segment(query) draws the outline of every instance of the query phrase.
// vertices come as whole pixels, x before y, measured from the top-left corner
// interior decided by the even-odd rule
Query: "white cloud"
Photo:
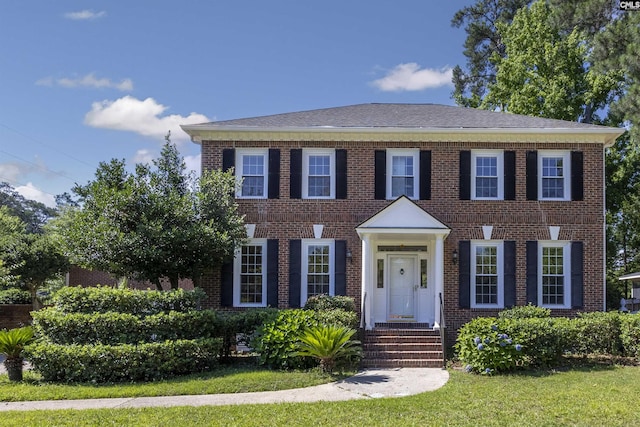
[[[437,69],[431,69],[427,68],[421,69],[419,65],[415,63],[398,64],[382,78],[372,82],[372,85],[383,91],[420,91],[425,89],[439,87],[452,84],[452,68],[448,67]]]
[[[106,16],[106,11],[95,12],[91,10],[83,10],[81,11],[64,13],[65,18],[73,20],[92,20],[100,18]]]
[[[192,171],[194,171],[196,176],[200,176],[201,172],[201,154],[197,154],[199,155],[189,155],[184,157],[187,172]]]
[[[107,78],[97,78],[94,73],[90,73],[84,76],[73,78],[63,78],[55,79],[52,77],[46,77],[38,80],[35,84],[42,86],[52,86],[56,85],[68,88],[84,87],[95,88],[113,88],[122,91],[133,91],[133,83],[131,79],[127,78],[117,82]]]
[[[10,183],[18,181],[21,177],[29,173],[33,168],[27,165],[16,163],[0,163],[0,181],[6,181]]]
[[[24,197],[28,199],[35,200],[44,204],[50,207],[55,207],[56,205],[54,196],[43,191],[37,188],[29,181],[25,186],[21,186],[15,187],[15,190]]]
[[[93,102],[91,110],[85,116],[84,123],[92,127],[133,132],[156,139],[163,140],[168,131],[171,131],[171,140],[176,143],[188,141],[188,135],[182,131],[179,125],[203,123],[210,121],[206,116],[193,112],[186,116],[176,115],[161,115],[169,108],[150,98],[140,100],[131,96],[125,96],[114,101],[106,100],[99,102]]]
[[[155,159],[156,155],[152,150],[144,149],[142,149],[137,151],[133,158],[133,162],[136,163],[144,163],[151,164],[153,159]]]

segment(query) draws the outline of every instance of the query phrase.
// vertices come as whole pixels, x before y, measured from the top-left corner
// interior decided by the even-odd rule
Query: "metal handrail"
[[[439,293],[440,311],[440,333],[442,349],[443,361],[443,368],[446,368],[446,355],[445,350],[446,352],[445,339],[445,330],[446,326],[444,312],[444,307],[443,302],[442,293]]]

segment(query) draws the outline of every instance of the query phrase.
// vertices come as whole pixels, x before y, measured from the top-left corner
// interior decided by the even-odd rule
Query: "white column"
[[[373,306],[373,287],[372,258],[370,239],[370,235],[362,235],[362,270],[361,274],[362,280],[362,289],[361,293],[362,303],[361,307],[362,319],[361,325],[364,329],[368,330],[372,329],[372,324],[371,322]]]
[[[436,285],[434,298],[435,296],[435,316],[434,329],[440,329],[440,325],[441,321],[440,316],[440,302],[439,295],[444,293],[444,236],[439,234],[436,237],[435,259],[436,275],[435,279]]]

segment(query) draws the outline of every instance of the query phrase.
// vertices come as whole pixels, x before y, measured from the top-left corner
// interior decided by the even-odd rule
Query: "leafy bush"
[[[11,288],[4,290],[0,290],[0,304],[32,304],[32,299],[31,294],[27,291],[15,288]]]
[[[131,314],[114,312],[88,314],[84,313],[64,313],[52,308],[46,308],[32,313],[33,324],[39,336],[51,342],[61,344],[133,344],[142,342],[161,341],[173,339],[189,339],[215,337],[222,336],[222,320],[216,312],[209,310],[182,312],[171,311],[167,313],[164,312],[144,317],[135,316]]]
[[[326,325],[331,325],[342,326],[353,329],[357,328],[359,323],[359,319],[357,313],[350,311],[346,311],[342,309],[333,309],[331,310],[316,311],[315,316],[319,323]]]
[[[330,296],[326,294],[309,297],[304,308],[310,310],[319,311],[340,309],[345,311],[354,312],[356,311],[355,306],[354,299],[346,296]]]
[[[25,346],[33,340],[34,334],[33,328],[29,326],[17,328],[7,330],[0,330],[0,353],[6,356],[7,360],[12,359],[17,359],[22,357],[22,352]]]
[[[591,312],[589,313],[580,313],[577,319],[572,319],[571,323],[574,329],[572,338],[569,343],[570,347],[568,347],[572,352],[582,354],[603,354],[618,355],[622,353],[623,344],[621,340],[620,315],[618,312]]]
[[[504,310],[499,313],[498,316],[501,319],[505,319],[540,318],[546,318],[550,317],[551,313],[550,309],[532,305],[530,302],[527,306],[515,306],[509,309]]]
[[[45,381],[62,382],[91,382],[96,383],[150,381],[207,370],[216,363],[216,357],[220,350],[221,339],[200,339],[198,340],[179,340],[135,345],[127,344],[113,346],[107,345],[67,345],[39,342],[25,347],[25,354],[36,371],[40,372]]]
[[[620,316],[620,338],[623,348],[623,353],[625,356],[634,357],[640,360],[640,314],[626,314]]]
[[[496,318],[476,318],[464,325],[461,329],[455,346],[460,358],[466,365],[465,369],[469,372],[488,374],[512,370],[519,366],[525,366],[526,359],[522,344],[501,330]]]
[[[236,312],[230,312],[220,313],[220,334],[216,335],[223,338],[223,346],[221,355],[228,358],[231,354],[231,350],[234,345],[238,344],[237,340],[238,334],[242,337],[240,342],[249,345],[252,338],[258,328],[263,325],[274,320],[278,314],[278,309],[272,308],[262,308],[260,309],[253,309]]]
[[[319,360],[321,369],[325,372],[332,373],[333,369],[337,362],[344,361],[355,362],[359,360],[362,352],[360,341],[350,339],[356,334],[356,330],[345,327],[332,325],[317,325],[304,330],[297,345],[298,350],[297,355],[302,356],[309,356]]]
[[[303,331],[318,324],[314,311],[298,309],[288,309],[280,311],[275,319],[265,324],[257,330],[251,344],[254,349],[259,353],[259,363],[276,368],[286,369],[305,368],[312,366],[311,360],[297,354],[297,344]]]
[[[526,364],[536,366],[548,366],[559,361],[573,339],[571,320],[564,318],[533,318],[511,319],[502,319],[500,322],[501,329],[515,340],[521,344],[526,358]]]
[[[53,306],[59,311],[66,313],[97,313],[114,312],[127,313],[138,316],[143,316],[172,311],[184,312],[198,308],[201,301],[205,295],[202,290],[186,291],[182,289],[167,291],[121,289],[100,286],[96,287],[65,287],[56,292],[52,299]]]

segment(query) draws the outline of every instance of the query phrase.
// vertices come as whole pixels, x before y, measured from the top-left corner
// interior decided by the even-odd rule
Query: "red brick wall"
[[[232,142],[224,143],[204,141],[202,145],[202,169],[221,168],[223,148],[257,148],[264,147],[281,148],[280,199],[238,200],[242,212],[246,214],[246,223],[257,223],[255,238],[279,239],[280,261],[279,268],[279,307],[288,306],[288,240],[313,237],[312,224],[325,224],[323,237],[344,239],[353,254],[352,263],[347,262],[347,294],[356,298],[357,307],[360,302],[361,243],[354,228],[389,204],[388,200],[374,200],[374,150],[400,148],[427,149],[432,151],[432,199],[415,203],[452,229],[445,243],[445,261],[444,284],[445,312],[449,328],[456,329],[472,317],[497,314],[495,310],[479,309],[459,309],[458,304],[458,271],[449,256],[461,240],[483,239],[482,225],[493,225],[493,239],[516,240],[517,260],[517,305],[525,304],[526,261],[525,256],[526,240],[549,240],[549,226],[561,226],[559,240],[583,241],[584,245],[584,311],[594,311],[603,309],[604,234],[603,165],[603,147],[599,144],[577,143],[474,143],[452,142],[435,143],[339,142],[324,143],[312,142]],[[348,149],[348,200],[289,200],[289,148],[327,148]],[[584,155],[584,201],[570,202],[526,201],[526,152],[530,150],[555,150],[581,150]],[[459,156],[460,150],[495,149],[512,150],[516,152],[516,201],[485,201],[459,200]],[[217,290],[217,296],[210,301],[214,307],[219,305],[219,274],[208,277],[203,284],[204,289]],[[558,312],[575,314],[571,309]]]
[[[5,329],[10,329],[31,324],[32,319],[30,313],[33,309],[32,304],[9,304],[5,305],[0,305],[0,330]]]

